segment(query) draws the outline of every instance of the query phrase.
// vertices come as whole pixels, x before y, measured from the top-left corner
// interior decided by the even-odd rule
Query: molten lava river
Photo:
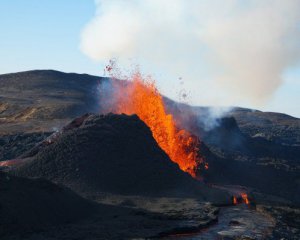
[[[140,119],[146,123],[151,130],[154,138],[162,149],[166,152],[172,161],[178,164],[181,169],[196,178],[196,169],[201,163],[204,164],[204,168],[207,169],[208,167],[207,163],[204,163],[203,159],[199,154],[200,143],[197,137],[186,130],[177,128],[173,116],[167,113],[165,107],[162,96],[157,89],[154,81],[150,78],[143,78],[140,73],[136,73],[131,76],[130,81],[113,81],[113,89],[109,98],[114,100],[110,100],[110,107],[109,111],[120,114],[124,113],[129,115],[133,114],[137,114]]]

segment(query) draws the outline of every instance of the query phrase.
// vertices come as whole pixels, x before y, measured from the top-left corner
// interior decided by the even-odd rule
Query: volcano
[[[71,188],[77,192],[107,192],[132,195],[165,196],[174,196],[196,197],[200,199],[223,203],[229,202],[230,196],[222,191],[209,188],[202,183],[194,179],[188,174],[179,169],[178,165],[172,162],[166,153],[156,143],[148,126],[135,115],[116,115],[112,114],[102,115],[86,114],[76,119],[66,126],[61,133],[56,133],[27,153],[23,155],[23,163],[12,171],[17,175],[25,177],[42,177]]]
[[[110,86],[104,84],[100,84],[100,103],[102,112],[109,112],[131,114],[137,114],[142,121],[145,122],[150,129],[154,138],[158,144],[168,155],[173,162],[177,163],[182,170],[189,173],[191,176],[196,177],[196,171],[202,166],[203,169],[208,168],[208,164],[204,160],[200,154],[201,143],[198,137],[192,134],[184,128],[179,129],[175,122],[173,115],[167,112],[163,97],[156,87],[154,80],[143,76],[137,71],[126,81],[120,82],[113,78]],[[113,67],[108,68],[112,71]],[[111,91],[106,91],[107,89],[111,89]]]
[[[0,172],[8,172],[1,177],[0,222],[11,234],[26,226],[25,222],[29,221],[35,235],[41,226],[48,226],[47,231],[36,236],[37,239],[61,238],[118,239],[152,236],[166,236],[187,233],[197,234],[201,237],[211,234],[207,239],[225,238],[244,229],[240,236],[248,236],[249,231],[259,235],[271,232],[270,239],[299,239],[299,157],[299,119],[282,114],[262,112],[250,109],[234,108],[221,118],[211,120],[209,107],[195,107],[175,102],[161,95],[150,85],[150,96],[144,104],[139,105],[146,91],[136,91],[132,102],[128,98],[128,82],[114,79],[96,77],[83,74],[70,74],[49,70],[0,75]],[[102,98],[111,94],[115,85],[123,95],[116,96],[123,101],[110,112],[106,107],[114,98]],[[102,210],[86,221],[82,209],[90,213],[90,201],[97,205],[104,204]],[[179,153],[185,153],[179,158],[171,153],[173,142],[182,143]],[[12,229],[6,223],[17,218],[19,214],[21,218]],[[44,206],[40,207],[42,201],[50,205],[50,213]],[[218,209],[205,201],[224,206]],[[157,127],[155,121],[156,115],[162,120]],[[66,213],[63,208],[65,204],[71,204]],[[66,218],[62,216],[53,209],[58,209]],[[39,217],[34,214],[41,208]],[[31,224],[40,221],[36,228]],[[205,234],[199,230],[208,228]],[[48,192],[48,187],[56,191]],[[24,205],[20,200],[24,195]],[[5,182],[8,176],[12,181]],[[110,207],[105,204],[118,206]]]

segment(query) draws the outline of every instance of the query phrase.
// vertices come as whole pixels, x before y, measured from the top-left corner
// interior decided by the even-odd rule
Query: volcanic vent
[[[129,81],[119,81],[113,78],[112,81],[103,83],[100,87],[100,104],[102,108],[101,111],[105,113],[112,112],[120,114],[123,113],[130,115],[135,113],[141,120],[145,122],[150,129],[154,138],[160,147],[167,153],[171,160],[179,165],[180,169],[188,173],[194,177],[196,177],[196,171],[200,168],[207,169],[208,165],[200,155],[200,142],[198,138],[185,129],[179,129],[176,125],[172,114],[167,114],[162,95],[159,92],[155,85],[155,82],[150,77],[144,78],[138,71],[130,77]],[[112,68],[108,66],[107,70],[112,70]]]

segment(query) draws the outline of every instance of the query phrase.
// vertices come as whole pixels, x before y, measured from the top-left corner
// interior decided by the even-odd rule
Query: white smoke
[[[246,100],[255,104],[265,102],[282,83],[282,75],[286,69],[298,63],[300,58],[300,0],[155,0],[97,0],[96,4],[97,10],[94,17],[83,30],[81,38],[81,50],[90,57],[98,61],[105,62],[112,58],[117,58],[121,64],[133,60],[138,62],[149,72],[162,74],[161,84],[163,93],[170,92],[170,84],[163,84],[164,76],[176,80],[181,77],[187,81],[185,87],[191,91],[193,103],[202,104],[238,104]]]

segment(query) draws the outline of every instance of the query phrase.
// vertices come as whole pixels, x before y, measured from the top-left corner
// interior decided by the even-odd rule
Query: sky
[[[127,68],[133,64],[138,64],[144,73],[153,75],[162,93],[176,100],[180,100],[179,94],[183,91],[188,94],[187,102],[196,105],[232,105],[253,108],[265,111],[283,112],[300,118],[300,57],[299,18],[300,0],[272,1],[266,0],[262,1],[252,0],[243,1],[235,0],[191,1],[175,0],[130,0],[126,1],[116,0],[0,0],[0,14],[0,74],[37,69],[52,69],[67,72],[85,73],[102,76],[104,67],[110,58],[118,58],[118,64]]]

